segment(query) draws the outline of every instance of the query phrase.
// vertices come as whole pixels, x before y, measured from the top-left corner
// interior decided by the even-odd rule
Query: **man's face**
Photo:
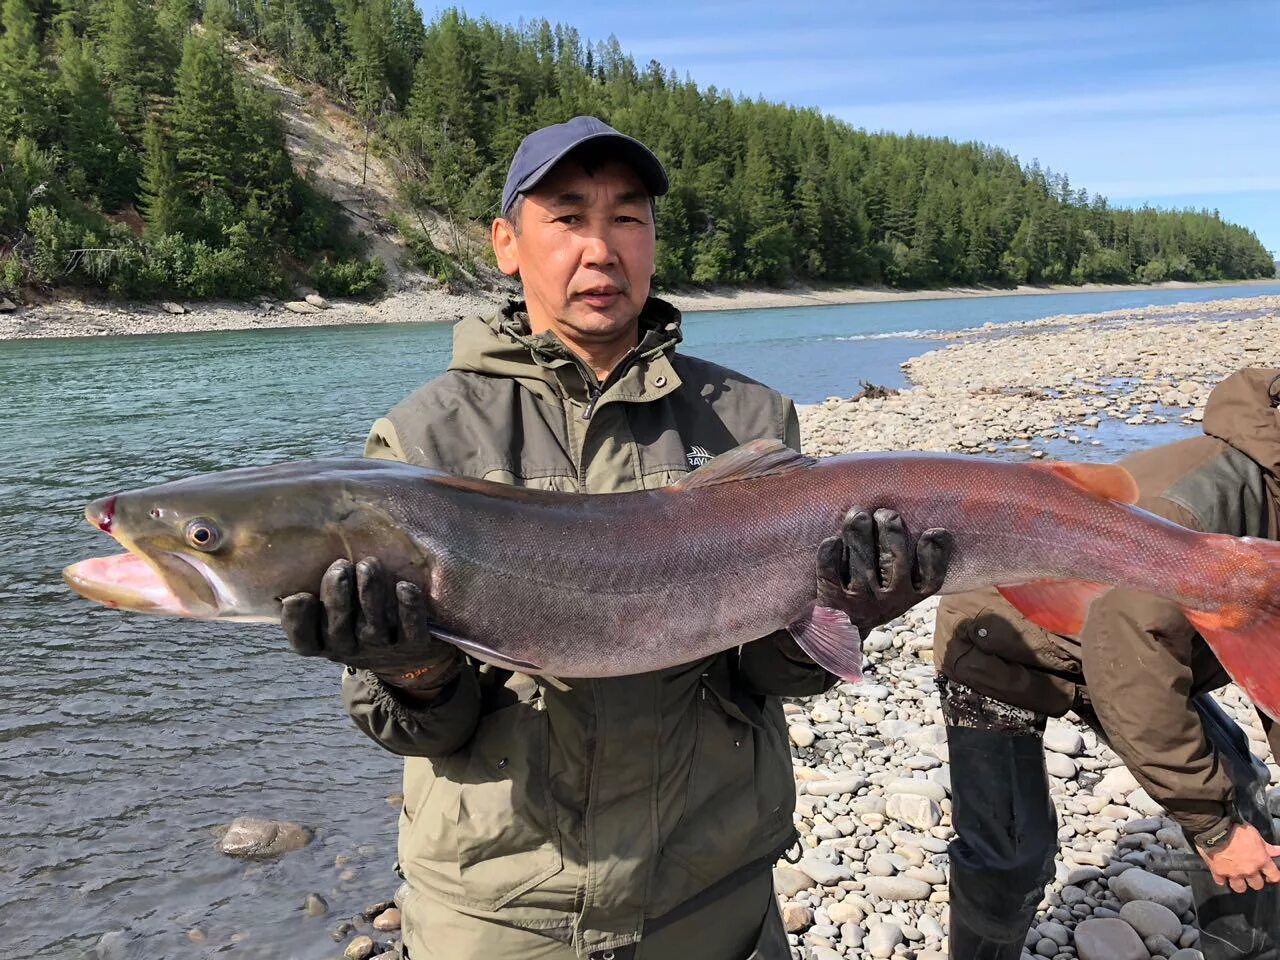
[[[637,318],[647,298],[655,265],[655,229],[649,195],[642,181],[629,166],[613,160],[589,173],[570,158],[556,167],[525,197],[518,215],[518,229],[502,218],[493,223],[492,240],[499,268],[508,275],[519,273],[533,331],[553,330],[570,344],[598,345],[635,337]]]

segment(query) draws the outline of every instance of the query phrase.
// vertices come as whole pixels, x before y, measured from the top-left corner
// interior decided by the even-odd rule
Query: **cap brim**
[[[659,160],[649,149],[637,140],[617,132],[605,132],[584,137],[555,154],[516,184],[511,197],[512,202],[518,195],[530,192],[545,178],[558,163],[586,144],[609,141],[616,145],[619,158],[635,171],[653,197],[665,196],[669,188],[668,177]]]

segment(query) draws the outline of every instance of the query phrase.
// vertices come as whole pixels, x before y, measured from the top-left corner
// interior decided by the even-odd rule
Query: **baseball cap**
[[[662,196],[668,191],[668,177],[660,162],[653,152],[637,140],[619,132],[596,117],[578,116],[564,123],[547,126],[534,131],[526,136],[514,154],[502,194],[501,213],[505,216],[518,195],[530,191],[563,159],[574,150],[586,143],[602,143],[615,150],[619,159],[633,168],[653,197]]]

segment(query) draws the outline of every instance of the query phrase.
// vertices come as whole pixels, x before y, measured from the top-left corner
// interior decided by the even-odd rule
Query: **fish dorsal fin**
[[[1084,490],[1117,502],[1129,504],[1137,503],[1139,491],[1136,481],[1126,468],[1113,464],[1098,464],[1063,461],[1031,464],[1032,468],[1052,473]]]
[[[686,475],[672,485],[672,489],[687,490],[757,477],[782,474],[811,466],[818,461],[797,452],[781,441],[773,439],[761,439],[744,444],[714,458],[704,465]]]

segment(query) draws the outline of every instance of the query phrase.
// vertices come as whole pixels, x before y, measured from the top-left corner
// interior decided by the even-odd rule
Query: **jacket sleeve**
[[[438,757],[448,755],[463,746],[472,737],[480,718],[480,692],[475,670],[466,665],[459,674],[436,699],[424,706],[411,705],[370,671],[345,668],[342,681],[343,705],[357,728],[389,752],[402,756]]]
[[[1190,699],[1192,687],[1192,646],[1197,633],[1173,602],[1151,595],[1116,588],[1093,603],[1081,634],[1083,669],[1091,703],[1113,748],[1153,799],[1163,805],[1190,837],[1218,831],[1227,817],[1232,785]]]
[[[739,655],[739,678],[750,692],[760,695],[791,696],[809,696],[822,693],[834,686],[838,678],[818,665],[802,651],[790,633],[784,629],[742,646]],[[786,400],[783,412],[784,442],[799,452],[801,446],[800,429],[794,403]]]
[[[342,682],[343,705],[357,728],[389,752],[403,756],[437,757],[451,753],[468,742],[478,725],[481,713],[480,691],[475,669],[465,656],[460,673],[435,699],[426,705],[410,704],[370,671],[346,668]],[[393,422],[387,417],[374,423],[366,444],[365,455],[369,458],[408,461]]]

